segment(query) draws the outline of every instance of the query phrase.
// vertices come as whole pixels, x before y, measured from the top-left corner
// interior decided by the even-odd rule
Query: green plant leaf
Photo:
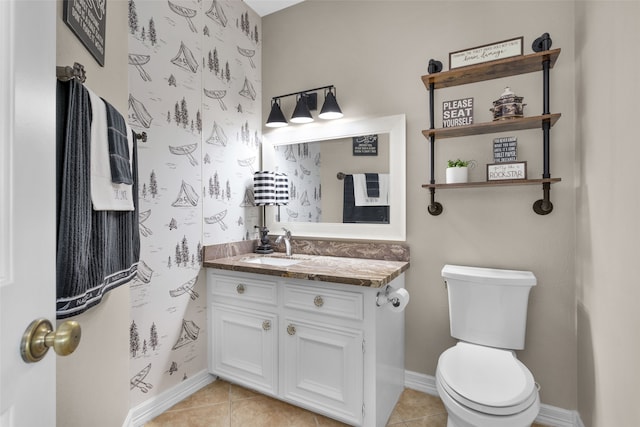
[[[468,160],[464,160],[464,161],[459,158],[454,161],[455,160],[448,160],[448,167],[466,167],[469,165],[470,161]]]

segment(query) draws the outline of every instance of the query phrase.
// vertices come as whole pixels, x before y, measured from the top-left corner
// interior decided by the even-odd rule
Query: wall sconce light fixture
[[[332,85],[321,87],[274,97],[271,99],[271,111],[266,123],[266,127],[280,127],[287,126],[288,123],[281,109],[281,98],[296,95],[296,106],[291,118],[291,122],[296,123],[309,123],[314,121],[311,111],[317,109],[317,91],[324,90],[325,101],[318,117],[326,120],[337,119],[344,116],[337,102],[335,94],[336,88]]]

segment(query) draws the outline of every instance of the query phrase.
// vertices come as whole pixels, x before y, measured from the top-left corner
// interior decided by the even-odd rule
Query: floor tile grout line
[[[233,403],[232,396],[232,384],[228,382],[228,427],[231,427],[232,423],[233,416],[232,411],[232,401]]]
[[[177,413],[186,411],[194,409],[199,409],[207,407],[222,405],[226,402],[222,401],[221,401],[219,402],[202,404],[176,409],[170,409],[164,412],[165,413]]]
[[[409,422],[422,420],[433,417],[443,415],[448,413],[445,411],[442,412],[425,415],[415,418],[406,419],[402,419],[401,422],[404,423]]]

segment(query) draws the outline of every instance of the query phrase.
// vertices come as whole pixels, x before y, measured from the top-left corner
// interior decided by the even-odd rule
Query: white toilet
[[[441,354],[436,371],[436,384],[438,392],[448,412],[448,427],[530,427],[537,416],[540,408],[538,388],[530,371],[517,359],[514,350],[524,349],[528,297],[531,287],[536,285],[536,279],[532,272],[445,265],[442,271],[448,292],[451,336],[459,340],[458,344]]]

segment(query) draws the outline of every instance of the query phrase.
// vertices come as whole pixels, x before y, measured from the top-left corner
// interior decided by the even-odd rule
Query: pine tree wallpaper
[[[322,222],[322,207],[321,166],[321,142],[312,142],[308,143],[280,146],[274,146],[276,171],[284,173],[289,177],[290,199],[288,205],[280,208],[280,220],[287,222]]]
[[[252,174],[258,168],[261,133],[261,19],[240,0],[179,0],[159,1],[129,0],[129,91],[128,120],[135,132],[147,132],[147,142],[139,142],[140,228],[142,243],[139,275],[131,285],[130,366],[132,407],[174,386],[179,382],[207,368],[206,286],[201,256],[203,246],[256,238],[254,228],[261,212],[252,204]]]

